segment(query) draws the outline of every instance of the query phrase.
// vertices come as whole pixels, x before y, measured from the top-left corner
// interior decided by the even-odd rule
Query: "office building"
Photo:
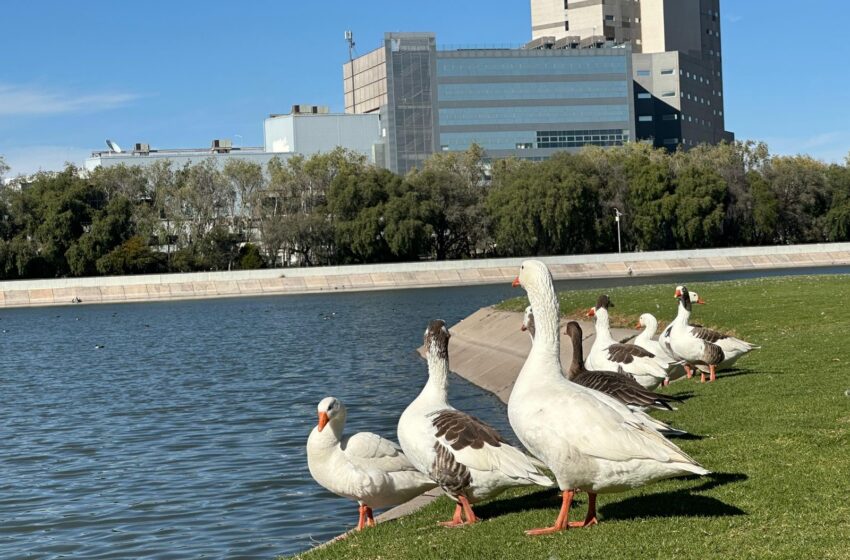
[[[437,52],[438,120],[440,149],[446,151],[464,151],[474,142],[482,146],[490,158],[515,157],[538,160],[547,158],[557,151],[575,151],[586,145],[611,146],[621,145],[635,137],[631,75],[630,49],[604,49],[560,49],[450,50]]]
[[[386,143],[387,168],[402,174],[422,164],[435,151],[463,151],[476,142],[485,149],[488,158],[518,157],[528,159],[543,159],[555,152],[567,149],[576,150],[587,144],[609,146],[621,144],[635,138],[630,53],[628,47],[613,49],[483,49],[438,50],[435,35],[428,33],[386,33],[383,46],[343,65],[345,109],[350,113],[380,114],[382,137]]]
[[[680,144],[689,147],[703,142],[710,143],[734,139],[725,129],[719,0],[531,0],[532,28],[532,42],[553,44],[568,43],[584,46],[631,44],[633,54],[636,129],[638,139],[652,139],[656,145],[673,148]]]
[[[395,172],[403,174],[415,167],[419,167],[437,149],[436,74],[436,36],[432,33],[386,33],[381,47],[343,65],[345,109],[347,113],[360,114],[380,113],[381,117],[381,132],[386,148],[386,167]]]
[[[238,147],[229,139],[215,139],[208,148],[168,149],[153,148],[147,143],[135,143],[129,151],[111,149],[93,152],[85,163],[85,169],[92,170],[100,166],[108,167],[120,165],[135,166],[147,166],[159,161],[169,161],[172,166],[177,167],[196,164],[211,158],[221,169],[231,158],[253,162],[265,167],[272,158],[284,160],[296,154],[307,156],[330,151],[340,146],[364,155],[373,163],[384,166],[384,144],[380,137],[380,120],[378,115],[329,114],[327,107],[311,105],[293,105],[290,114],[272,114],[264,122],[264,147]]]

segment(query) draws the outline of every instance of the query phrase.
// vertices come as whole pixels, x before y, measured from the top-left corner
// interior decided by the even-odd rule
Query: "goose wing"
[[[368,432],[360,432],[349,437],[344,443],[342,449],[349,461],[356,465],[363,467],[376,467],[386,471],[412,471],[416,470],[397,444],[376,434]]]
[[[598,398],[586,390],[578,390],[569,395],[569,406],[561,406],[558,422],[549,423],[552,427],[551,434],[561,441],[563,445],[585,456],[614,461],[626,461],[634,459],[652,460],[667,463],[685,463],[699,466],[696,462],[674,444],[666,439],[657,431],[640,424],[629,409],[619,403],[613,403]]]
[[[506,442],[497,430],[471,415],[454,409],[444,409],[429,415],[436,431],[435,435],[439,448],[438,455],[448,453],[458,463],[470,468],[482,471],[499,471],[510,478],[531,480],[539,484],[550,485],[551,481],[540,473],[530,457]]]
[[[672,410],[669,402],[676,399],[646,389],[621,369],[619,373],[596,371],[585,371],[574,377],[572,381],[584,387],[605,393],[625,404],[637,406],[660,406]]]
[[[690,332],[690,334],[698,339],[711,343],[716,343],[721,340],[728,338],[728,335],[719,332],[702,326],[692,325]]]

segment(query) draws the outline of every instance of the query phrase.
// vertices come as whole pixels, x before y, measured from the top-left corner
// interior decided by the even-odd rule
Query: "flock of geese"
[[[399,445],[376,434],[362,432],[345,438],[346,407],[337,398],[327,397],[318,404],[318,422],[307,441],[308,468],[315,480],[329,491],[360,503],[358,529],[374,525],[373,509],[397,505],[438,486],[457,504],[452,518],[440,525],[455,527],[477,522],[472,505],[516,486],[558,486],[562,494],[562,506],[552,526],[525,531],[532,536],[597,524],[596,494],[623,491],[675,476],[710,473],[665,437],[684,433],[646,414],[646,408],[672,409],[676,398],[653,391],[677,375],[691,376],[698,367],[703,382],[715,379],[717,370],[728,367],[756,346],[728,335],[689,323],[692,305],[705,303],[681,285],[674,294],[679,301],[677,317],[655,342],[656,320],[650,313],[641,316],[639,325],[645,329],[631,344],[619,343],[611,336],[608,309],[614,305],[604,294],[587,314],[596,318],[596,340],[584,360],[580,325],[570,321],[565,328],[573,346],[572,361],[564,371],[560,359],[559,307],[550,272],[542,261],[524,261],[513,285],[525,288],[531,305],[526,310],[522,328],[532,337],[532,348],[511,392],[507,409],[510,425],[528,453],[508,443],[494,428],[450,405],[447,396],[449,370],[448,349],[450,334],[443,320],[430,321],[424,336],[429,378],[421,392],[401,415],[397,429]],[[582,521],[569,521],[570,507],[576,491],[588,493],[588,511]]]

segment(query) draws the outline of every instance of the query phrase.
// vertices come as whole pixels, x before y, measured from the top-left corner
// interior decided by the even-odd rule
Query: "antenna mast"
[[[344,33],[345,39],[348,43],[349,59],[351,71],[352,103],[352,114],[356,114],[356,106],[355,89],[354,78],[353,55],[353,51],[355,43],[352,31],[348,30]]]

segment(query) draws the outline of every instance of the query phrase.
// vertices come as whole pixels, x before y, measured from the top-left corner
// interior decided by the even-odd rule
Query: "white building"
[[[108,167],[120,165],[135,166],[147,166],[166,159],[175,167],[196,164],[212,157],[221,168],[230,158],[254,162],[264,167],[274,157],[284,160],[297,154],[308,156],[331,151],[338,147],[343,147],[366,156],[373,163],[383,165],[383,147],[379,114],[365,115],[332,114],[324,107],[308,105],[294,105],[291,113],[284,115],[272,115],[264,121],[264,147],[234,147],[230,139],[214,139],[209,148],[169,149],[158,149],[141,142],[134,144],[131,150],[116,150],[94,151],[84,164],[89,171],[101,166]]]

